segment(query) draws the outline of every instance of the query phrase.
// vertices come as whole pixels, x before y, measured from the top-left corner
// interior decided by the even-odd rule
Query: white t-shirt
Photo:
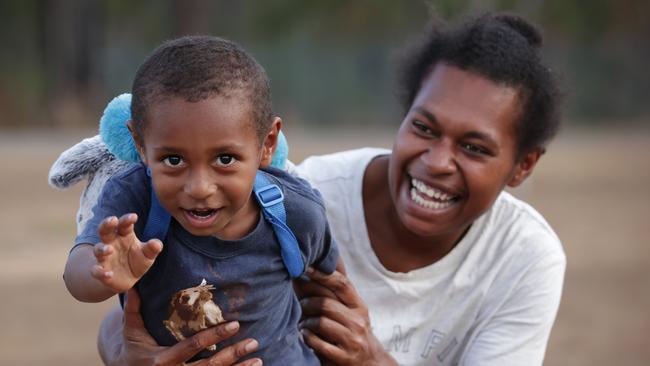
[[[530,206],[505,192],[501,193],[492,208],[476,220],[464,237],[448,255],[431,265],[406,273],[395,273],[384,268],[372,250],[367,231],[362,200],[362,179],[368,163],[376,156],[390,154],[390,150],[366,148],[309,158],[297,167],[298,174],[311,182],[323,195],[332,232],[338,243],[349,277],[368,306],[374,333],[394,358],[402,365],[542,365],[548,337],[560,302],[566,259],[559,239],[541,215]]]

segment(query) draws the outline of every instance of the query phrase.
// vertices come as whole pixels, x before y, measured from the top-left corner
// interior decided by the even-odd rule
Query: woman
[[[305,338],[326,363],[345,365],[477,365],[540,365],[559,303],[566,260],[559,240],[547,223],[534,209],[503,191],[506,186],[519,186],[531,173],[559,125],[557,89],[549,69],[539,61],[540,34],[532,25],[514,16],[486,15],[451,29],[433,28],[423,43],[406,54],[402,75],[406,113],[391,150],[363,149],[308,159],[298,167],[298,172],[320,190],[327,205],[328,217],[347,269],[327,276],[311,271],[312,282],[300,285],[304,315],[302,325]],[[115,312],[104,321],[100,349],[132,347],[128,354],[136,354],[134,342],[115,337],[119,314]],[[177,355],[189,353],[181,346],[160,351]],[[140,328],[125,326],[126,333]],[[236,357],[222,362],[233,364]]]

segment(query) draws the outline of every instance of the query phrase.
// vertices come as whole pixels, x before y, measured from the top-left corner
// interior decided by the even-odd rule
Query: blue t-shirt
[[[149,270],[136,285],[142,299],[141,312],[147,329],[159,344],[169,346],[178,341],[165,326],[164,321],[168,320],[172,312],[171,301],[175,294],[182,290],[200,285],[203,280],[215,288],[211,290],[212,300],[221,310],[226,321],[235,320],[240,321],[240,330],[235,337],[217,345],[217,350],[251,336],[259,341],[260,347],[253,357],[261,357],[265,365],[319,365],[318,359],[304,343],[297,327],[301,312],[298,300],[293,290],[291,280],[280,255],[280,248],[272,227],[261,215],[255,230],[238,240],[224,240],[214,237],[198,237],[191,234],[172,218],[164,243],[163,250]],[[338,257],[338,251],[330,232],[320,194],[305,181],[275,168],[265,170],[268,179],[279,186],[283,192],[288,225],[296,236],[306,266],[312,265],[328,274],[334,271]],[[107,182],[93,211],[94,215],[76,239],[76,244],[100,242],[96,228],[104,218],[134,212],[139,218],[135,226],[136,235],[141,236],[146,222],[150,204],[150,182],[143,165],[137,165],[113,177]],[[200,357],[206,357],[210,353],[202,352]]]

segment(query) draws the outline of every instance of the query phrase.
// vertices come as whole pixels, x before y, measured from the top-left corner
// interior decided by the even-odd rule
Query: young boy
[[[64,277],[70,293],[80,301],[98,302],[136,286],[142,300],[141,311],[147,329],[160,345],[170,345],[205,327],[224,321],[238,320],[242,327],[236,337],[219,344],[219,348],[249,337],[259,341],[258,355],[266,365],[316,365],[320,362],[302,340],[297,326],[300,309],[277,237],[278,223],[265,218],[252,190],[259,170],[271,162],[282,120],[272,115],[268,79],[262,67],[238,45],[216,37],[197,36],[182,38],[164,43],[153,52],[140,67],[133,81],[130,128],[142,162],[113,177],[107,182],[93,211],[94,215],[77,238],[69,256]],[[305,182],[276,169],[269,168],[260,173],[271,183],[279,186],[283,194],[286,223],[297,239],[302,260],[300,272],[310,264],[327,273],[333,272],[339,254],[330,233],[320,195]],[[172,217],[165,237],[141,242],[150,207],[158,202]]]

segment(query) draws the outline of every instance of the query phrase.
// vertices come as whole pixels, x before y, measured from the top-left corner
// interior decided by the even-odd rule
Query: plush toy
[[[99,130],[100,134],[83,140],[62,153],[52,166],[49,173],[49,184],[55,188],[64,189],[73,185],[84,179],[88,180],[87,185],[82,193],[80,200],[80,205],[77,215],[77,232],[80,233],[92,215],[92,210],[107,180],[113,175],[140,161],[134,142],[126,124],[131,116],[130,112],[131,94],[125,93],[114,98],[107,106],[100,121]],[[288,145],[285,136],[280,132],[276,149],[271,166],[289,171],[293,171],[293,165],[287,160],[288,154]]]

